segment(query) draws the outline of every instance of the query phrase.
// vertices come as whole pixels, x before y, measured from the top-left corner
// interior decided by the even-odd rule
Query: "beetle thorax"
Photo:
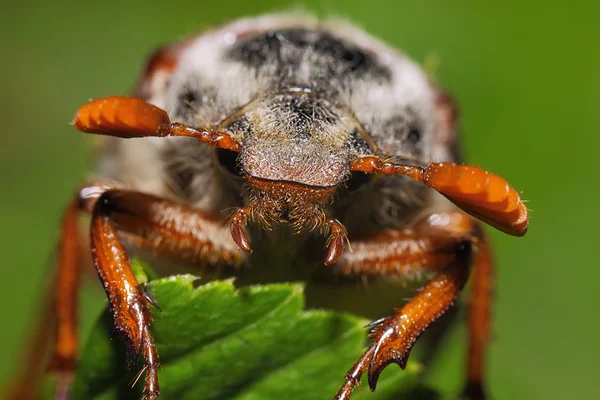
[[[257,102],[242,117],[246,123],[243,135],[243,149],[240,161],[245,172],[257,178],[280,181],[289,181],[312,186],[333,186],[339,184],[348,175],[348,165],[354,150],[349,144],[353,126],[343,117],[343,113],[338,110],[327,101],[312,94],[282,93]]]

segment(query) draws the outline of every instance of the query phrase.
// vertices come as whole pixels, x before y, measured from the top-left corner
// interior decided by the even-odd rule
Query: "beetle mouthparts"
[[[230,228],[233,240],[239,248],[247,252],[253,252],[244,228],[247,219],[257,220],[266,229],[270,229],[272,224],[290,223],[298,232],[306,228],[312,230],[325,225],[331,230],[327,243],[328,249],[325,265],[333,264],[341,255],[348,240],[345,229],[340,222],[335,219],[327,219],[324,208],[331,200],[337,187],[316,187],[288,181],[272,181],[250,176],[246,176],[250,185],[248,206],[237,210],[230,219]]]
[[[336,186],[324,187],[306,185],[295,182],[270,180],[247,176],[249,187],[248,208],[251,219],[256,220],[268,229],[271,224],[289,223],[299,231],[305,228],[315,229],[327,221],[324,208],[330,203],[336,190]]]

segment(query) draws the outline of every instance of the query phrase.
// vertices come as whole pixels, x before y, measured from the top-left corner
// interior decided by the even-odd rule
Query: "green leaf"
[[[343,382],[345,373],[366,348],[366,320],[350,315],[325,311],[304,311],[303,285],[297,284],[272,284],[235,289],[232,280],[216,281],[197,287],[193,286],[196,278],[190,275],[181,275],[150,281],[146,286],[147,290],[163,311],[154,310],[155,322],[151,325],[162,363],[159,375],[163,399],[220,399],[253,400],[286,399],[302,400],[331,398]],[[132,389],[129,384],[141,366],[131,371],[125,370],[125,341],[108,339],[112,320],[106,311],[91,334],[84,349],[73,387],[73,399],[140,399],[143,379]],[[382,373],[376,392],[371,393],[365,385],[353,396],[357,399],[374,400],[396,399],[400,393],[412,389],[418,380],[420,369],[417,363],[409,363],[405,372],[391,366]],[[151,274],[136,266],[136,274],[144,282]]]

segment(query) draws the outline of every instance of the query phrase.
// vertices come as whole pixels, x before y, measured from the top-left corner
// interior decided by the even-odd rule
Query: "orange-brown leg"
[[[105,200],[109,191],[100,197],[93,210],[91,225],[91,248],[93,260],[107,295],[112,313],[115,329],[126,337],[131,351],[136,355],[144,355],[146,377],[144,391],[144,398],[155,399],[160,395],[159,389],[157,370],[160,366],[153,338],[148,328],[151,321],[150,304],[142,289],[137,283],[134,273],[131,269],[129,259],[114,224],[111,220],[111,203]],[[129,360],[130,365],[135,358],[130,356]]]
[[[335,396],[336,400],[349,399],[354,389],[358,385],[363,374],[367,373],[370,388],[374,391],[380,374],[389,363],[396,363],[404,369],[413,345],[422,333],[455,302],[469,275],[473,252],[477,252],[480,245],[480,235],[478,227],[473,219],[460,212],[436,214],[432,215],[411,229],[400,231],[388,231],[357,240],[352,240],[354,252],[343,254],[335,268],[340,273],[347,274],[412,276],[427,273],[437,273],[404,307],[396,310],[392,316],[376,322],[370,335],[372,344],[346,374],[346,381]],[[483,347],[475,345],[479,355],[472,355],[476,362],[482,357]],[[471,371],[482,366],[470,363],[468,374],[471,379]]]
[[[69,386],[75,367],[78,345],[78,326],[77,311],[79,287],[82,269],[79,224],[79,214],[83,200],[78,193],[72,200],[63,217],[58,250],[58,266],[54,291],[55,334],[52,353],[48,366],[48,371],[57,373],[59,378],[57,384],[57,398],[67,398]]]
[[[240,262],[240,252],[228,234],[228,230],[217,219],[213,219],[189,207],[141,193],[121,190],[108,190],[100,196],[93,209],[91,228],[91,246],[93,259],[109,300],[116,329],[125,335],[134,353],[145,358],[145,378],[144,395],[146,399],[154,399],[160,396],[157,371],[159,365],[158,356],[149,327],[151,320],[149,308],[150,303],[144,292],[137,284],[124,247],[119,239],[118,232],[122,231],[132,235],[139,240],[136,243],[150,247],[158,252],[185,257],[201,256],[203,259],[216,262],[222,260],[234,264]]]
[[[81,193],[77,193],[74,197],[63,215],[57,252],[58,258],[57,262],[58,266],[43,311],[42,317],[36,326],[34,339],[28,344],[28,354],[23,369],[20,373],[10,393],[10,399],[26,400],[35,398],[41,374],[32,374],[36,371],[42,371],[41,366],[47,355],[48,349],[52,347],[52,353],[48,365],[48,371],[58,374],[57,387],[57,399],[67,398],[68,389],[74,369],[78,344],[77,337],[77,315],[78,293],[81,271],[81,262],[80,235],[78,227],[78,218],[83,200]]]
[[[149,328],[150,316],[147,298],[133,276],[125,250],[117,233],[125,233],[133,244],[150,248],[157,253],[194,260],[201,259],[210,263],[221,261],[231,264],[240,263],[242,255],[232,240],[228,229],[220,220],[192,208],[146,194],[121,190],[112,190],[105,186],[88,186],[78,192],[65,213],[58,252],[58,268],[53,294],[52,313],[46,313],[45,325],[55,325],[56,331],[49,367],[51,371],[59,373],[59,385],[56,398],[68,398],[68,384],[75,367],[77,354],[77,309],[79,282],[81,273],[78,225],[78,214],[82,211],[92,214],[91,231],[91,243],[92,257],[110,302],[116,329],[125,334],[133,351],[145,358],[146,383],[144,392],[148,399],[155,398],[158,391],[156,372],[158,359]],[[47,346],[41,346],[31,358],[12,391],[14,399],[25,400],[33,398],[39,377],[29,374],[45,357]]]
[[[482,400],[486,398],[484,387],[484,379],[486,348],[491,334],[491,320],[493,293],[493,280],[494,276],[492,255],[490,245],[486,240],[482,239],[479,244],[477,254],[473,266],[473,272],[471,280],[471,290],[468,308],[468,336],[469,334],[467,361],[467,380],[463,393],[465,397],[471,400]]]
[[[145,378],[144,395],[146,399],[154,399],[160,396],[157,371],[159,365],[158,356],[149,327],[151,320],[149,308],[150,302],[142,289],[138,286],[131,268],[126,251],[118,236],[118,232],[126,232],[136,239],[137,244],[150,247],[158,253],[174,255],[184,258],[193,258],[198,257],[211,262],[224,261],[230,264],[240,263],[241,253],[229,235],[229,231],[218,219],[210,217],[193,208],[145,194],[131,191],[119,190],[108,190],[99,197],[93,209],[91,227],[91,247],[93,259],[109,300],[116,329],[125,335],[134,353],[145,358]]]

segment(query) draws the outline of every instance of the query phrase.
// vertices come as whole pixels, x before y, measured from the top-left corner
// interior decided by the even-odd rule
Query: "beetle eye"
[[[222,149],[217,149],[217,159],[221,167],[225,170],[230,174],[239,177],[245,175],[243,170],[237,161],[239,153],[233,151]]]
[[[180,100],[182,107],[188,109],[192,109],[197,101],[198,100],[196,95],[193,91],[189,90],[185,92],[180,96]]]
[[[419,127],[414,126],[409,129],[409,131],[407,135],[407,141],[413,144],[415,144],[419,142],[421,138],[421,131]]]
[[[351,193],[359,191],[365,188],[371,179],[371,175],[360,171],[353,171],[350,177],[346,183],[346,190]]]

